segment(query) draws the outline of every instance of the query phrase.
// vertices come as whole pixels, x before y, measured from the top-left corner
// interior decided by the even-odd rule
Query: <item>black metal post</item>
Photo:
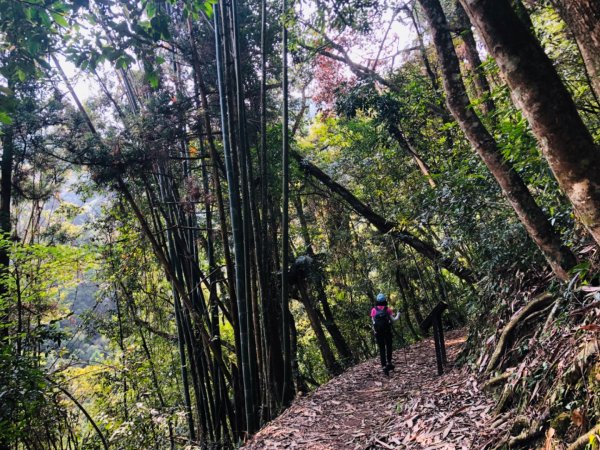
[[[447,358],[444,339],[442,323],[442,315],[445,309],[447,309],[447,304],[440,301],[420,325],[421,329],[425,332],[431,327],[433,327],[433,333],[436,356],[438,375],[443,375],[443,368],[447,363]]]
[[[439,337],[440,330],[439,329],[439,324],[437,320],[433,320],[433,331],[435,348],[437,367],[438,371],[438,375],[443,375],[443,356],[440,344]]]
[[[437,317],[438,325],[438,330],[439,342],[441,350],[442,358],[444,366],[448,364],[447,358],[445,344],[443,328],[441,315]]]

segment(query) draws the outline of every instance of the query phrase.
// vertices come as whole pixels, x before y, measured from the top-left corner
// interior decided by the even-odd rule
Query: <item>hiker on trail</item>
[[[376,298],[376,306],[371,311],[371,317],[376,340],[379,350],[382,369],[387,376],[390,370],[395,369],[392,360],[392,322],[398,320],[400,313],[398,312],[394,317],[392,309],[387,306],[387,298],[383,293],[379,293]]]

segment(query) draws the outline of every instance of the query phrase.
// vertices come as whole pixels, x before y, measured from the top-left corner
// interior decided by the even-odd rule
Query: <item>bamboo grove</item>
[[[0,119],[2,123],[0,287],[1,398],[6,406],[0,414],[0,450],[27,448],[234,448],[300,396],[358,361],[375,355],[366,313],[379,290],[391,291],[401,315],[397,345],[422,338],[418,323],[439,300],[450,304],[450,326],[475,320],[528,276],[539,280],[551,273],[558,284],[588,269],[576,257],[576,248],[598,241],[598,137],[597,40],[585,41],[587,23],[567,1],[536,2],[527,9],[519,2],[417,0],[395,2],[319,0],[309,2],[241,1],[0,0],[2,24]],[[80,226],[73,225],[82,212],[72,205],[51,203],[77,177],[80,197],[95,199],[103,206]],[[386,41],[394,22],[410,29],[412,46],[393,53]],[[76,352],[84,336],[94,336],[102,350],[85,361]],[[95,301],[87,314],[71,311],[78,293]],[[355,49],[381,44],[368,58]],[[591,14],[600,15],[591,2],[577,0]],[[81,77],[89,81],[86,98],[81,98]],[[477,31],[489,54],[479,48],[472,31]],[[511,23],[512,37],[494,16]]]

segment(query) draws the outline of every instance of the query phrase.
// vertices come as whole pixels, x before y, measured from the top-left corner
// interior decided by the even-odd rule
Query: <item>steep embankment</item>
[[[394,357],[396,369],[389,378],[381,373],[376,358],[358,365],[322,386],[309,396],[299,399],[278,418],[259,431],[242,449],[248,450],[291,449],[324,450],[427,449],[455,449],[482,448],[493,431],[498,432],[490,413],[496,403],[479,389],[476,380],[465,370],[449,367],[447,373],[440,377],[436,373],[433,341],[428,339],[403,350],[396,351]],[[454,361],[464,340],[464,332],[456,331],[447,334],[446,339],[449,362]]]

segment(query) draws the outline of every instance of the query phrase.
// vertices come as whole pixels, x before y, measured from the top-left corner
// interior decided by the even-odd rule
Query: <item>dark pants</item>
[[[382,367],[386,367],[387,365],[392,363],[392,333],[391,329],[376,333],[375,335],[380,354],[380,358]]]

